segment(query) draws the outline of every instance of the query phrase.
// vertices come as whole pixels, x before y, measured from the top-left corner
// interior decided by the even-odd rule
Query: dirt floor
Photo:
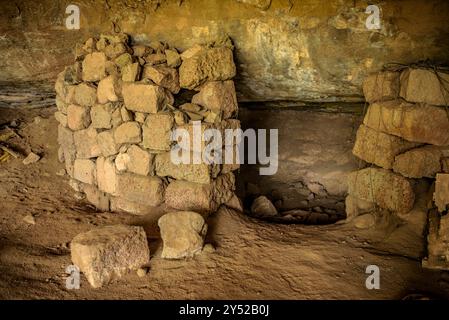
[[[0,108],[0,125],[16,120],[18,137],[10,140],[26,153],[31,150],[44,156],[39,162],[25,166],[19,158],[0,163],[0,298],[5,299],[399,299],[411,293],[422,293],[435,298],[448,297],[447,275],[422,269],[419,256],[420,244],[404,235],[405,254],[390,242],[392,231],[362,231],[346,223],[324,226],[283,225],[263,222],[224,208],[209,219],[210,230],[207,241],[217,247],[215,252],[202,254],[186,261],[169,261],[160,259],[161,244],[154,218],[124,214],[96,212],[93,208],[75,198],[66,176],[55,174],[64,167],[57,161],[57,124],[52,115],[56,107],[42,107],[36,108],[17,107],[13,108]],[[93,290],[82,276],[80,290],[68,290],[65,286],[65,268],[71,264],[69,243],[76,234],[99,226],[124,223],[144,226],[148,234],[152,257],[149,274],[141,279],[134,272],[103,288]],[[375,264],[380,267],[380,290],[367,290],[365,286],[365,267]],[[26,215],[32,215],[36,221],[34,225],[23,220]],[[399,226],[394,234],[402,234]]]

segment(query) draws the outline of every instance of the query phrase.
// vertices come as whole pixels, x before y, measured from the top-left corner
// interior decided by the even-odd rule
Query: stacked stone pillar
[[[56,102],[58,110],[54,115],[59,122],[58,135],[60,161],[64,163],[72,187],[86,196],[87,200],[100,210],[123,211],[139,214],[149,213],[153,207],[164,204],[169,208],[180,210],[190,210],[204,214],[211,213],[233,196],[235,180],[233,173],[240,166],[236,165],[198,163],[174,164],[170,156],[170,150],[176,142],[172,139],[172,131],[180,127],[191,131],[194,121],[200,121],[202,128],[215,128],[221,130],[241,127],[237,117],[238,108],[233,79],[236,73],[232,45],[228,43],[217,45],[213,44],[197,45],[181,53],[163,42],[155,41],[147,45],[131,45],[129,37],[124,34],[112,34],[88,39],[84,44],[77,46],[74,63],[59,74],[55,87],[57,95]]]

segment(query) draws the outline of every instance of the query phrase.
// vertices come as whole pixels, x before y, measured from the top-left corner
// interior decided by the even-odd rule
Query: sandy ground
[[[150,215],[146,217],[124,214],[96,212],[93,208],[75,199],[67,178],[55,174],[64,167],[57,161],[57,124],[52,115],[54,108],[22,109],[0,108],[0,124],[17,119],[20,126],[17,132],[24,138],[11,140],[26,151],[31,149],[44,155],[38,163],[24,166],[19,158],[0,163],[0,298],[5,299],[399,299],[410,293],[423,293],[435,297],[448,297],[440,281],[441,273],[421,269],[419,254],[421,244],[414,239],[402,235],[400,227],[395,233],[407,249],[403,252],[397,250],[398,245],[391,242],[391,229],[388,234],[383,230],[360,231],[349,224],[320,226],[287,225],[266,223],[224,208],[209,219],[210,230],[207,241],[217,247],[215,252],[202,254],[190,260],[172,261],[160,259],[161,245],[155,221]],[[148,234],[152,257],[149,274],[141,279],[134,272],[103,288],[93,290],[82,275],[80,290],[65,289],[65,268],[71,264],[68,244],[76,234],[97,227],[95,226],[125,223],[144,226]],[[365,268],[372,263],[380,267],[381,290],[367,290],[365,286]],[[35,225],[25,222],[22,218],[31,214],[35,219]]]

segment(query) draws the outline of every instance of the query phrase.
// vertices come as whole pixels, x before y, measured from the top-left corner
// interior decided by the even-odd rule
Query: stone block
[[[82,66],[82,77],[84,81],[92,82],[99,81],[105,77],[106,77],[106,64],[107,60],[106,55],[102,52],[95,52],[86,55],[83,61]]]
[[[91,121],[90,114],[90,109],[86,107],[82,106],[74,105],[73,104],[68,106],[67,111],[67,126],[72,130],[81,130],[86,128],[90,125]]]
[[[363,82],[363,91],[365,98],[367,102],[371,103],[379,101],[383,101],[394,100],[398,98],[400,85],[399,79],[400,73],[398,72],[385,71],[369,75]]]
[[[408,151],[396,156],[393,167],[394,171],[401,174],[406,177],[411,178],[421,178],[426,177],[433,178],[436,174],[442,170],[441,163],[442,152],[441,152],[440,148],[432,146],[423,146],[425,147],[416,148]]]
[[[81,182],[92,185],[96,184],[96,168],[95,163],[93,160],[83,159],[76,159],[74,162],[74,174],[73,174],[75,179]]]
[[[98,133],[96,129],[92,127],[82,130],[76,131],[74,134],[74,141],[77,153],[77,157],[83,159],[93,158],[97,157],[101,155],[101,148],[98,143],[97,138]]]
[[[121,86],[118,79],[115,75],[110,75],[101,80],[98,84],[97,93],[97,100],[99,104],[105,104],[109,102],[115,102],[119,100],[119,96],[121,92]]]
[[[86,194],[86,198],[88,202],[95,206],[98,210],[103,211],[109,211],[110,207],[110,203],[109,196],[103,192],[97,189],[98,188],[92,185],[86,184],[82,187],[83,192]]]
[[[96,102],[97,98],[97,91],[95,87],[94,86],[87,83],[81,83],[75,87],[74,96],[74,100],[75,104],[82,106],[87,107],[93,106]]]
[[[162,109],[167,103],[171,105],[174,103],[174,99],[171,93],[167,90],[161,87],[149,84],[141,83],[123,83],[122,92],[125,104],[128,110],[147,113],[156,113]]]
[[[174,119],[171,113],[159,113],[157,114],[149,114],[146,119],[145,123],[143,126],[143,146],[149,149],[161,151],[166,151],[170,150],[171,142],[171,130],[174,123]]]
[[[114,136],[115,142],[118,144],[131,143],[139,143],[142,141],[142,137],[141,128],[138,122],[125,122],[117,127],[114,132]]]
[[[102,129],[110,129],[112,126],[112,113],[114,109],[110,103],[106,103],[108,104],[97,104],[93,106],[90,110],[90,115],[92,126],[93,128]]]
[[[145,232],[142,227],[134,226],[117,225],[113,226],[97,227],[96,229],[83,233],[77,235],[71,242],[71,258],[73,263],[79,267],[86,277],[92,287],[97,288],[109,283],[118,278],[149,263],[150,257],[150,253]]]
[[[116,194],[117,190],[117,183],[118,179],[114,163],[112,159],[113,158],[98,157],[96,161],[96,175],[98,188],[102,191],[111,194]]]
[[[138,203],[151,206],[158,206],[163,202],[164,196],[164,189],[165,187],[163,182],[160,178],[152,176],[145,176],[129,173],[117,174],[117,189],[116,196]]]
[[[238,107],[234,84],[232,80],[226,81],[212,81],[208,82],[202,86],[200,92],[192,97],[192,103],[200,105],[212,111],[216,114],[222,115],[222,119],[227,119],[236,116]]]
[[[101,151],[101,154],[105,157],[111,156],[117,154],[119,150],[119,146],[116,144],[113,136],[113,132],[109,130],[105,131],[103,131],[97,134],[97,142],[100,147]]]
[[[143,70],[142,79],[149,79],[158,85],[168,89],[171,93],[176,94],[180,91],[179,78],[178,71],[174,68],[169,67],[164,65],[155,65],[157,66],[146,65]]]
[[[171,212],[164,215],[158,220],[158,224],[161,231],[161,235],[163,243],[163,249],[161,257],[167,259],[180,259],[193,256],[201,252],[204,242],[204,238],[207,232],[207,225],[203,217],[198,213],[190,211],[180,211],[178,212]]]

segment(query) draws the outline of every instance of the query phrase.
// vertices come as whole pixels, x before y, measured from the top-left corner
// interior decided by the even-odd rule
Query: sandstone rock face
[[[125,104],[128,109],[134,111],[148,113],[156,113],[162,109],[166,104],[173,104],[173,96],[167,91],[165,89],[158,86],[140,83],[124,83],[123,85],[122,92]]]
[[[215,81],[207,82],[203,87],[202,85],[201,91],[192,98],[192,103],[200,105],[206,108],[211,110],[217,114],[222,114],[222,118],[226,119],[230,118],[234,116],[238,108],[237,101],[234,84],[232,80],[226,81]]]
[[[233,78],[236,74],[236,69],[234,63],[232,50],[225,47],[219,47],[202,50],[197,54],[188,59],[183,60],[179,70],[180,81],[180,85],[182,88],[193,89],[207,81],[227,80]]]
[[[414,192],[411,184],[409,180],[399,175],[384,169],[369,168],[351,173],[348,178],[348,193],[356,198],[375,203],[380,207],[389,210],[399,212],[407,212],[412,209],[414,202]]]
[[[358,129],[353,150],[353,154],[364,161],[375,164],[386,169],[391,169],[395,160],[395,156],[419,145],[419,144],[407,141],[399,137],[374,130],[362,124]]]
[[[267,197],[263,196],[260,196],[254,200],[251,207],[251,212],[254,216],[265,217],[270,217],[277,216],[278,214],[277,210],[272,203]]]
[[[393,72],[388,71],[384,72],[378,73],[371,75],[366,78],[363,84],[363,91],[366,101],[371,103],[381,101],[394,100],[398,98],[400,85],[399,79],[400,73],[398,72]]]
[[[203,217],[199,213],[188,211],[181,211],[177,212],[171,212],[164,215],[157,221],[160,229],[163,242],[162,258],[169,259],[179,259],[193,256],[196,254],[201,252],[204,242],[204,238],[207,232],[207,225]]]
[[[426,177],[433,178],[436,174],[442,170],[441,163],[442,152],[439,147],[428,146],[413,149],[397,156],[396,156],[393,167],[394,171],[401,174],[406,177],[411,178],[421,178]]]
[[[132,270],[136,270],[149,262],[150,258],[146,235],[142,227],[119,225],[112,226],[100,227],[88,232],[77,235],[71,242],[71,258],[74,264],[78,266],[85,275],[92,287],[97,288],[109,283],[114,280],[121,277]]]
[[[449,144],[449,119],[444,108],[423,104],[412,104],[397,100],[379,103],[375,103],[370,106],[364,119],[364,124],[372,129],[401,137],[409,141],[433,144],[433,145],[442,146]]]
[[[445,87],[449,81],[449,73],[437,72],[433,70],[417,69],[408,68],[401,75],[401,89],[400,93],[401,97],[410,102],[424,103],[434,105],[444,106],[449,104],[449,92]]]

